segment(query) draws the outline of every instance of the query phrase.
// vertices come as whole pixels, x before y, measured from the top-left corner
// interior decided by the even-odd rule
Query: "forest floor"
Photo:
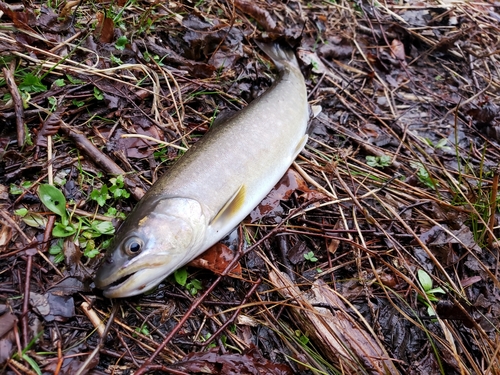
[[[498,197],[500,148],[499,99],[500,5],[494,2],[432,1],[237,1],[95,1],[0,2],[0,120],[0,372],[7,374],[392,374],[500,374],[500,310]],[[281,35],[293,42],[306,81],[312,113],[307,145],[289,171],[261,205],[217,248],[240,266],[229,276],[222,258],[204,257],[205,269],[186,266],[145,295],[118,300],[106,299],[92,281],[115,229],[150,185],[208,130],[219,113],[241,109],[272,85],[279,72],[254,42],[265,35]]]

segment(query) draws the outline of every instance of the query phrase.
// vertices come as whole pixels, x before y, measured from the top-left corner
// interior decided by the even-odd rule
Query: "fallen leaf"
[[[67,108],[63,106],[59,106],[56,111],[49,115],[43,123],[41,130],[37,133],[36,144],[38,146],[47,147],[47,137],[51,136],[56,134],[62,125],[62,121],[60,116],[62,115]]]
[[[222,273],[233,260],[236,254],[227,246],[221,243],[217,243],[204,252],[204,253],[189,263],[189,266],[210,270],[211,271],[218,275],[222,274]],[[242,272],[240,264],[238,262],[231,271],[228,276],[235,277],[240,277]]]
[[[44,294],[40,294],[32,292],[30,294],[30,302],[33,308],[43,317],[45,321],[50,322],[55,320],[58,321],[65,321],[75,316],[74,302],[73,297],[67,296],[61,296],[55,295],[49,292]]]
[[[218,354],[219,349],[215,348],[205,352],[197,352],[189,353],[182,361],[178,362],[171,367],[194,374],[200,373],[205,374],[232,375],[289,375],[293,374],[292,370],[286,364],[277,364],[265,359],[255,347],[253,347],[244,354],[225,353],[227,354]]]
[[[250,214],[251,222],[259,220],[268,215],[271,216],[279,216],[284,212],[279,206],[281,201],[285,201],[289,199],[294,192],[298,190],[304,193],[304,194],[300,196],[306,200],[316,199],[325,197],[324,194],[314,190],[309,189],[307,184],[300,174],[290,167],[287,172],[266,197],[262,201]]]
[[[15,348],[16,336],[13,329],[18,320],[15,314],[9,311],[0,316],[0,365],[10,358]]]
[[[234,5],[243,13],[253,18],[261,26],[267,31],[270,32],[277,31],[277,27],[276,23],[272,18],[269,12],[257,5],[254,1],[240,0],[235,0]]]
[[[98,36],[101,43],[112,43],[114,36],[114,23],[112,19],[107,17],[104,13],[99,12],[96,16],[97,20],[97,24],[95,28],[94,35]]]
[[[405,51],[403,43],[399,40],[398,39],[394,39],[391,43],[390,50],[391,48],[391,54],[396,58],[401,61],[405,61]]]
[[[4,249],[10,241],[12,237],[12,227],[7,225],[2,225],[0,228],[0,252]]]

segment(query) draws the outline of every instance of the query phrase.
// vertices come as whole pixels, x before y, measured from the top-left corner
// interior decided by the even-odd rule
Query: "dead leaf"
[[[403,44],[400,40],[396,39],[393,39],[393,40],[390,47],[392,56],[403,62],[404,60],[405,62],[405,49]]]
[[[234,5],[243,13],[251,17],[256,20],[259,25],[263,27],[266,31],[270,32],[274,32],[278,31],[276,23],[272,18],[269,12],[257,5],[254,1],[240,0],[235,0]]]
[[[275,217],[283,215],[283,210],[280,206],[280,201],[287,201],[295,191],[302,191],[300,198],[305,201],[322,199],[327,197],[323,193],[309,188],[306,182],[300,174],[290,167],[287,172],[266,197],[262,201],[250,214],[251,222],[254,222],[261,219],[266,216],[271,216]]]
[[[265,359],[255,347],[250,347],[252,348],[243,354],[225,353],[227,354],[218,354],[219,348],[214,348],[206,352],[197,352],[189,353],[182,361],[178,362],[171,367],[194,374],[202,373],[205,374],[230,375],[289,375],[293,374],[292,370],[285,364],[277,364]]]
[[[12,227],[7,225],[2,225],[0,228],[0,252],[5,248],[10,241],[12,237]]]
[[[62,121],[60,116],[62,115],[67,108],[63,106],[59,106],[56,111],[49,115],[43,123],[41,130],[37,133],[36,144],[38,146],[47,147],[47,137],[51,136],[56,134],[62,125]]]
[[[222,274],[222,273],[233,260],[236,254],[227,246],[221,243],[217,243],[204,252],[204,253],[189,263],[190,266],[209,270],[218,275]],[[228,276],[235,277],[240,277],[242,272],[239,262],[231,271]]]
[[[13,352],[15,347],[16,337],[13,329],[18,320],[15,314],[9,311],[0,316],[0,365],[10,358]]]
[[[45,321],[49,322],[54,320],[59,321],[65,321],[75,316],[74,299],[70,296],[61,296],[55,295],[49,292],[44,294],[40,294],[32,292],[30,294],[30,302],[34,309],[43,317]]]
[[[96,16],[97,20],[97,24],[94,33],[94,35],[98,36],[101,43],[111,43],[114,38],[114,23],[112,19],[107,17],[104,13],[99,12]]]
[[[63,18],[69,15],[69,14],[75,6],[76,7],[80,2],[80,0],[72,0],[66,2],[60,12],[60,17],[64,17]]]
[[[16,27],[21,29],[28,30],[36,34],[36,31],[32,29],[29,25],[34,23],[33,21],[34,17],[30,8],[26,8],[22,11],[14,11],[10,8],[8,4],[0,1],[0,9],[5,15],[11,19]]]

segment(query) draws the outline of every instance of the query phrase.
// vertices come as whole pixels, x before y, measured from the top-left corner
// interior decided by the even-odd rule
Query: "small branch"
[[[218,337],[221,332],[234,322],[246,303],[249,298],[253,295],[257,288],[263,280],[259,278],[254,284],[250,290],[245,296],[241,302],[239,307],[235,311],[231,317],[217,329],[217,331],[210,336],[201,346],[206,347],[217,337]]]
[[[91,159],[108,173],[111,174],[124,177],[124,183],[131,194],[136,200],[140,200],[145,193],[145,192],[141,186],[139,179],[130,176],[112,160],[108,156],[103,153],[91,142],[87,138],[84,134],[63,122],[62,128],[81,151],[88,155]]]
[[[16,120],[17,138],[18,147],[21,148],[24,146],[25,137],[24,116],[24,110],[20,93],[14,79],[12,72],[6,68],[2,68],[3,72],[9,91],[11,94],[14,107]]]

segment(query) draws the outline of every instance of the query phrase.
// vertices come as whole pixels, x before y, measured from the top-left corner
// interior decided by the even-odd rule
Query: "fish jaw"
[[[166,198],[156,202],[152,210],[135,209],[120,229],[96,274],[95,285],[103,291],[104,296],[111,298],[123,298],[143,293],[157,286],[163,279],[198,255],[204,241],[209,220],[201,204],[195,200],[186,198]]]

